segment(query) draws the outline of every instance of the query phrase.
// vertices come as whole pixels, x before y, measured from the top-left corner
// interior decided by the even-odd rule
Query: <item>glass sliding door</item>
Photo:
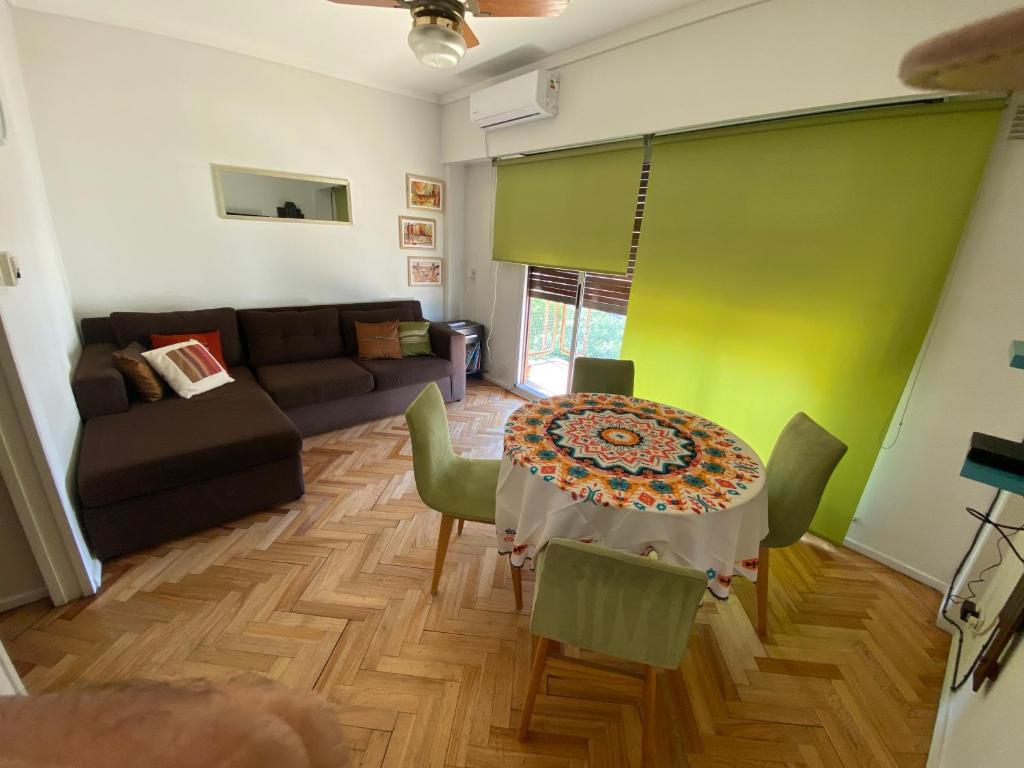
[[[625,326],[625,315],[629,292],[630,275],[609,275],[531,267],[529,271],[527,298],[527,318],[520,385],[532,393],[544,396],[562,394],[568,391],[573,363],[577,357],[619,358]]]
[[[567,392],[576,331],[577,307],[580,291],[580,272],[569,270],[529,267],[527,290],[527,317],[520,385],[531,392],[545,396]]]

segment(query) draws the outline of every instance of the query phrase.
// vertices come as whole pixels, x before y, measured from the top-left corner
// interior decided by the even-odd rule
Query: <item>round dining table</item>
[[[496,499],[496,523],[499,553],[510,555],[512,566],[531,564],[539,551],[551,538],[569,538],[696,568],[707,572],[711,593],[720,598],[728,597],[731,581],[737,573],[756,581],[759,544],[769,530],[764,466],[754,451],[734,434],[697,414],[652,401],[610,394],[576,393],[528,402],[515,411],[506,422]]]

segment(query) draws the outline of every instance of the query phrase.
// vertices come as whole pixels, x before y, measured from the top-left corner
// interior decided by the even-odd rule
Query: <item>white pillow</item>
[[[142,355],[153,368],[161,375],[178,395],[186,399],[234,381],[201,342],[194,339],[143,352]]]

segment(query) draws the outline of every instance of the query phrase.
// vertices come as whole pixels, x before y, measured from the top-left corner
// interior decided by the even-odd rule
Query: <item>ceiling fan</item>
[[[405,9],[411,13],[413,24],[408,36],[408,44],[421,63],[438,68],[455,67],[468,49],[478,45],[479,41],[466,22],[467,12],[479,17],[555,17],[560,15],[569,4],[569,0],[329,0],[337,4]]]

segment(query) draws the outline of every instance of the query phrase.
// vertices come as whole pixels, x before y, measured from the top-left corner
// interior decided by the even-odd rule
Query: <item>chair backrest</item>
[[[597,545],[562,539],[551,539],[539,557],[531,630],[534,634],[615,657],[663,668],[678,667],[688,641],[693,622],[708,582],[704,572],[610,549]]]
[[[776,548],[788,546],[796,542],[807,530],[816,512],[825,488],[837,465],[847,451],[847,446],[801,411],[793,417],[782,431],[773,449],[766,469],[769,515],[769,533],[762,542],[764,547]]]
[[[632,360],[616,360],[581,357],[574,361],[570,391],[574,393],[583,392],[592,392],[632,396],[634,391],[634,364]]]
[[[435,382],[426,386],[408,408],[405,413],[412,443],[414,470],[417,489],[423,501],[430,507],[448,497],[443,485],[443,478],[456,460],[449,433],[447,416],[442,395]]]

